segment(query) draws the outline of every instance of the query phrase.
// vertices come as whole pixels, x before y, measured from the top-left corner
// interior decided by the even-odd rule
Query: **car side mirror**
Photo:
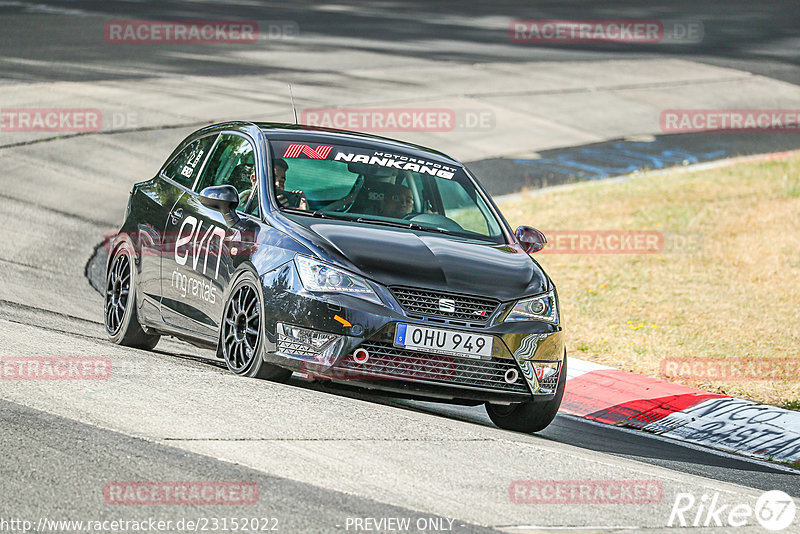
[[[523,249],[526,253],[531,254],[541,251],[547,242],[546,238],[542,232],[534,228],[526,226],[519,226],[515,232],[515,236]]]
[[[240,201],[238,192],[236,188],[230,185],[221,185],[219,186],[211,186],[204,189],[200,192],[199,200],[202,205],[221,212],[227,224],[232,226],[239,222],[239,218],[235,211],[238,206]]]

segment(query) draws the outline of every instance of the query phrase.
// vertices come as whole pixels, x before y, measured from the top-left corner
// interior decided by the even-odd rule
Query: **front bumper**
[[[554,397],[564,358],[563,330],[560,326],[537,321],[501,323],[490,323],[483,327],[467,328],[431,320],[409,317],[387,289],[375,287],[387,306],[382,306],[346,295],[320,295],[305,291],[291,262],[279,269],[262,277],[265,296],[266,340],[265,361],[303,373],[309,378],[419,398],[462,400],[500,403],[549,400]],[[414,324],[494,337],[493,351],[490,359],[478,359],[430,354],[395,346],[393,342],[398,323]],[[286,335],[290,326],[320,333],[332,339],[322,347],[313,347]],[[557,369],[554,375],[542,377],[543,366]],[[361,351],[356,349],[365,349],[368,355],[365,360]]]

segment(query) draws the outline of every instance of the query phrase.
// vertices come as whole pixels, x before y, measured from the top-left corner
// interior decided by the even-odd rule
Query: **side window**
[[[250,204],[240,199],[240,205],[237,209],[237,211],[244,212],[250,215],[258,217],[260,213],[259,204],[258,197],[259,199],[258,189],[254,187],[254,190],[247,200]]]
[[[238,211],[244,212],[251,198],[256,205],[257,190],[254,149],[250,141],[243,137],[231,134],[223,134],[213,151],[194,191],[199,192],[207,187],[222,185],[233,185],[239,193],[240,201]],[[253,213],[251,208],[247,213]]]
[[[216,137],[215,134],[195,140],[191,143],[183,150],[164,168],[163,173],[172,180],[188,188],[191,188],[200,167]]]
[[[485,235],[500,235],[501,231],[496,223],[484,201],[477,194],[474,201],[457,181],[443,180],[437,180],[438,187],[446,217],[456,221],[463,229]]]
[[[419,206],[417,206],[417,211],[421,212],[432,213],[436,213],[436,202],[434,198],[433,185],[435,181],[431,180],[426,183],[419,174],[415,174],[412,180],[409,181],[409,186],[412,190],[416,190],[415,198],[416,196],[418,198]]]

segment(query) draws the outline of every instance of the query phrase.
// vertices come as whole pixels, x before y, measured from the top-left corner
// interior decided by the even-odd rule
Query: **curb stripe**
[[[725,396],[711,393],[615,369],[604,369],[586,373],[570,380],[562,402],[562,407],[566,412],[609,424],[630,426],[639,428],[665,417],[671,413],[689,408],[711,398],[724,398]]]
[[[800,413],[697,389],[596,364],[571,357],[566,389],[560,410],[568,414],[607,424],[641,430],[688,442],[756,457],[792,462],[800,461]]]

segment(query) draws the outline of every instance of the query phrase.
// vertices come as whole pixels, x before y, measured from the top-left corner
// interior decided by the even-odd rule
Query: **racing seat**
[[[368,215],[382,215],[384,201],[396,192],[396,187],[393,183],[369,181],[365,181],[364,185],[359,192],[353,204],[348,211],[352,213],[358,213]]]

